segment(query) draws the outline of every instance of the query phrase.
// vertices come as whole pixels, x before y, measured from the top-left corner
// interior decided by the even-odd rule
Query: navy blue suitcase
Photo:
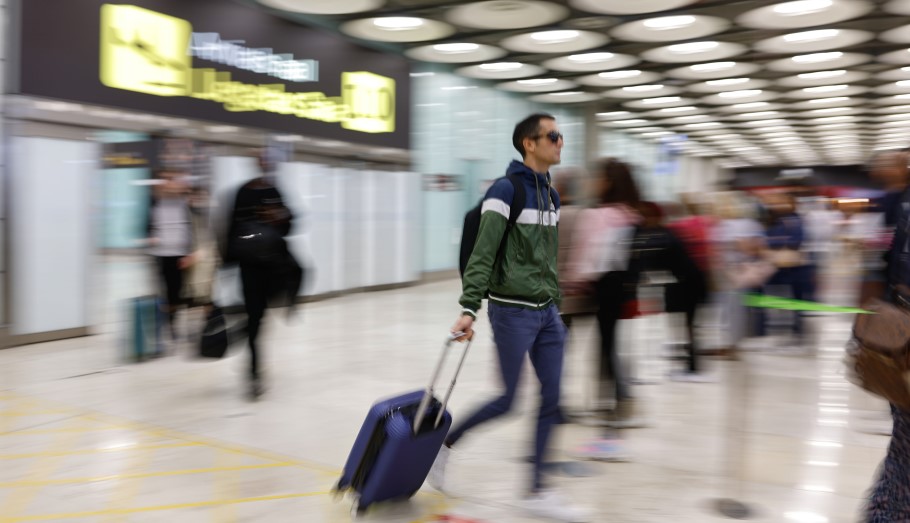
[[[450,339],[437,366],[431,383],[425,390],[415,391],[377,402],[370,409],[354,444],[335,490],[339,494],[352,489],[356,494],[354,509],[359,513],[365,512],[370,505],[378,502],[408,499],[418,491],[424,482],[451,426],[452,418],[446,406],[468,351],[470,342],[465,348],[445,398],[441,402],[433,395],[433,388],[449,351]]]

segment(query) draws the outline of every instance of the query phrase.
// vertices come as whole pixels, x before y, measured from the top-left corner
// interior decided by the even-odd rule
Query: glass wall
[[[414,169],[423,176],[424,213],[423,242],[423,271],[436,271],[456,268],[464,213],[482,197],[485,182],[503,175],[511,159],[521,159],[510,142],[515,123],[532,113],[541,111],[553,114],[566,138],[562,156],[562,166],[584,166],[584,119],[581,109],[530,102],[522,96],[495,89],[490,84],[459,77],[440,68],[424,67],[412,72],[412,149],[414,157]]]
[[[675,150],[674,144],[667,142],[662,143],[643,140],[633,135],[618,131],[600,128],[598,140],[598,155],[602,157],[614,157],[629,163],[634,169],[634,173],[645,198],[655,201],[668,201],[677,200],[680,193],[710,191],[719,189],[729,174],[711,159],[683,155]]]

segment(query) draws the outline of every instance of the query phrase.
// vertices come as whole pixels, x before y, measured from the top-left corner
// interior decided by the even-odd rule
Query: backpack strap
[[[506,178],[512,183],[514,191],[512,201],[510,205],[510,214],[508,220],[507,233],[517,222],[517,220],[526,205],[526,189],[520,175],[514,174],[507,174]]]
[[[510,212],[506,228],[503,234],[494,262],[494,266],[499,266],[506,249],[509,233],[516,223],[521,213],[525,209],[527,196],[525,187],[520,175],[514,174],[508,174],[504,177],[512,183],[514,190],[512,201],[510,205]]]

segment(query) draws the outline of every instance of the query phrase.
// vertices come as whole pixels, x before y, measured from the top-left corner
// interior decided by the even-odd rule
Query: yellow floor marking
[[[73,413],[60,410],[42,409],[36,411],[28,410],[11,409],[9,410],[0,410],[0,417],[19,417],[26,416],[49,415],[55,414],[70,415]]]
[[[231,471],[220,472],[215,474],[213,488],[215,496],[224,499],[234,499],[239,497],[236,479],[236,473]],[[237,520],[236,506],[232,504],[217,506],[212,513],[212,521],[215,523],[231,523]],[[237,462],[238,454],[232,452],[218,451],[216,455],[216,466],[227,467],[233,466]]]
[[[113,509],[130,507],[131,503],[139,493],[142,481],[123,481],[118,484],[110,502],[108,506]],[[154,453],[154,449],[147,449],[132,455],[127,470],[143,470],[148,466]],[[109,522],[115,522],[126,521],[123,515],[112,515],[103,520]]]
[[[184,440],[198,445],[216,448],[235,453],[258,457],[269,460],[297,466],[332,475],[340,475],[341,469],[328,466],[254,448],[240,446],[218,440],[214,440],[144,423],[118,419],[102,414],[86,414],[84,418],[102,422],[106,422],[117,423],[124,427],[149,433],[166,438]]]
[[[332,467],[322,464],[294,458],[279,454],[202,437],[146,423],[134,421],[98,412],[79,408],[43,398],[30,398],[33,403],[56,408],[65,409],[81,418],[108,424],[110,426],[101,426],[94,429],[68,429],[72,430],[108,430],[131,429],[140,431],[169,439],[177,439],[198,445],[216,448],[242,454],[293,465],[312,470],[327,477],[335,477],[341,474],[340,468]],[[14,432],[13,434],[51,434],[60,430],[27,430]]]
[[[33,458],[49,456],[64,456],[121,452],[141,451],[174,448],[192,447],[199,446],[199,444],[187,442],[182,442],[178,443],[138,446],[132,446],[108,448],[94,448],[66,451],[46,451],[29,453],[13,454],[0,454],[0,460],[11,460]]]
[[[58,519],[67,519],[86,518],[111,515],[124,515],[147,512],[174,510],[209,507],[230,504],[236,504],[320,496],[329,496],[329,492],[320,491],[316,492],[297,493],[232,499],[222,499],[206,501],[142,507],[107,509],[92,511],[36,515],[0,518],[0,523],[16,523],[36,521],[44,521]]]
[[[290,467],[294,464],[278,463],[269,464],[243,465],[228,467],[216,467],[140,473],[115,474],[105,476],[51,479],[41,480],[28,480],[0,483],[0,488],[17,488],[72,484],[131,479],[141,479],[155,477],[163,477],[231,471],[265,469],[271,468]]]
[[[52,429],[37,429],[15,430],[11,430],[4,432],[0,432],[0,437],[5,436],[34,435],[60,434],[67,433],[84,433],[100,431],[121,430],[125,430],[129,427],[123,426],[94,426],[92,427],[76,427],[61,429],[62,428]]]
[[[5,502],[0,507],[0,514],[14,516],[27,509],[34,500],[40,490],[40,485],[29,485],[27,480],[17,485],[11,485],[15,490],[9,494]],[[30,478],[49,478],[63,462],[62,456],[49,455],[38,459],[23,477]],[[78,437],[80,433],[61,433],[55,437],[50,450],[51,454],[71,446]]]

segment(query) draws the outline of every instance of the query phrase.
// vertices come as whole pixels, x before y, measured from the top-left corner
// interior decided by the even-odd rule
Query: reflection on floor
[[[247,359],[241,346],[222,362],[193,361],[189,341],[172,347],[178,354],[141,364],[128,364],[122,359],[126,325],[107,309],[97,336],[0,351],[0,522],[51,521],[163,521],[350,522],[350,500],[335,502],[329,493],[368,407],[377,398],[424,386],[457,309],[458,283],[451,281],[381,292],[358,294],[306,305],[297,320],[272,313],[265,334],[268,392],[258,404],[244,400],[243,379]],[[852,318],[841,315],[813,318],[814,345],[809,350],[788,349],[766,339],[738,362],[705,360],[713,383],[670,382],[665,375],[676,363],[664,358],[665,316],[653,316],[626,324],[623,334],[637,378],[646,384],[633,388],[642,413],[654,423],[648,428],[624,431],[625,445],[634,457],[629,463],[588,463],[590,478],[555,474],[552,481],[571,499],[596,511],[596,522],[722,522],[712,504],[720,497],[744,500],[756,511],[755,522],[856,522],[863,498],[886,447],[889,425],[884,404],[845,382],[840,359]],[[413,523],[438,521],[533,522],[514,507],[526,477],[536,399],[533,376],[526,372],[516,414],[466,436],[450,464],[452,493],[441,495],[426,487],[410,503],[380,507],[365,516],[364,521]],[[456,418],[498,390],[497,368],[486,319],[479,321],[479,333],[450,406]],[[571,410],[588,406],[596,327],[590,320],[573,327],[564,386],[565,405]],[[572,450],[604,429],[571,423],[559,428],[553,460],[571,460]]]

